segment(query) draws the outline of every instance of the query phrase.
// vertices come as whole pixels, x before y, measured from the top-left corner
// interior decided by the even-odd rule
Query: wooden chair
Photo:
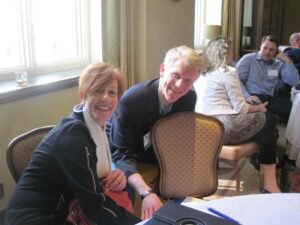
[[[234,169],[236,180],[236,192],[239,196],[240,192],[240,172],[241,168],[239,162],[241,159],[249,157],[258,151],[258,145],[253,142],[249,142],[247,143],[236,145],[223,145],[223,146],[220,153],[220,160],[223,161],[229,165]]]
[[[159,173],[158,190],[160,195],[165,199],[171,199],[184,198],[188,196],[195,197],[203,197],[211,195],[217,190],[218,182],[217,168],[219,155],[223,141],[224,129],[223,125],[218,119],[197,113],[191,112],[182,112],[164,117],[155,123],[151,131],[151,139],[154,150],[158,160],[159,168]]]
[[[9,169],[15,181],[18,182],[25,168],[27,167],[30,160],[33,152],[45,135],[47,133],[54,127],[52,126],[43,126],[45,127],[41,127],[33,129],[22,134],[16,137],[9,143],[6,154],[6,158],[8,166]]]

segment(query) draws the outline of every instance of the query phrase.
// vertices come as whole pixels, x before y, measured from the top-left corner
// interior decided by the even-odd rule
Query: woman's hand
[[[248,113],[255,112],[267,112],[267,108],[268,102],[263,102],[265,103],[253,104],[249,104],[249,106]]]
[[[101,180],[103,187],[111,191],[120,191],[124,189],[127,183],[126,177],[124,173],[119,169],[115,169],[106,177],[102,179]]]
[[[269,102],[264,102],[264,103],[257,105],[259,110],[257,111],[262,112],[267,112],[267,108],[266,107],[268,103]]]

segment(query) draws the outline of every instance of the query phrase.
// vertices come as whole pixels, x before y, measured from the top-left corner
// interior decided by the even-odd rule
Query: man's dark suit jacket
[[[152,148],[146,151],[144,149],[144,136],[149,132],[156,121],[161,117],[159,111],[159,104],[158,89],[159,79],[156,79],[148,81],[133,86],[124,93],[111,120],[107,122],[107,131],[109,138],[113,160],[118,168],[119,168],[128,176],[138,171],[136,160],[139,160],[144,157],[148,157],[149,153],[153,155],[154,159],[154,153]],[[179,99],[172,105],[172,109],[167,115],[182,111],[194,111],[196,100],[196,91],[190,90],[187,94]]]

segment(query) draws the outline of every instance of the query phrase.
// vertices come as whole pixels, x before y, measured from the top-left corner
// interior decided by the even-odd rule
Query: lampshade
[[[204,38],[207,39],[212,39],[212,38],[217,36],[221,36],[222,32],[222,26],[220,25],[215,25],[208,24],[204,25]]]

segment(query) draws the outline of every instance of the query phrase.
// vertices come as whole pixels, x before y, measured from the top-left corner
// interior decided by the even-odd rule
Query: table
[[[287,141],[288,141],[286,152],[286,154],[288,154],[290,159],[296,160],[296,164],[299,169],[300,167],[300,117],[299,119],[300,111],[300,93],[298,93],[294,95],[293,100],[293,104],[290,115],[288,123],[286,129],[286,133],[285,133]]]
[[[235,219],[244,225],[293,225],[300,224],[300,193],[279,193],[277,194],[266,194],[246,195],[242,196],[230,197],[214,200],[202,202],[188,202],[182,204],[184,205],[214,215],[208,211],[206,207],[211,207]]]
[[[195,201],[183,202],[182,204],[189,207],[208,213],[213,214],[207,210],[207,207],[211,207],[235,219],[244,225],[300,225],[300,193],[275,193],[273,194],[263,194],[247,195],[231,197],[228,197],[220,199],[207,201]],[[141,225],[144,223],[142,222],[137,225]]]

